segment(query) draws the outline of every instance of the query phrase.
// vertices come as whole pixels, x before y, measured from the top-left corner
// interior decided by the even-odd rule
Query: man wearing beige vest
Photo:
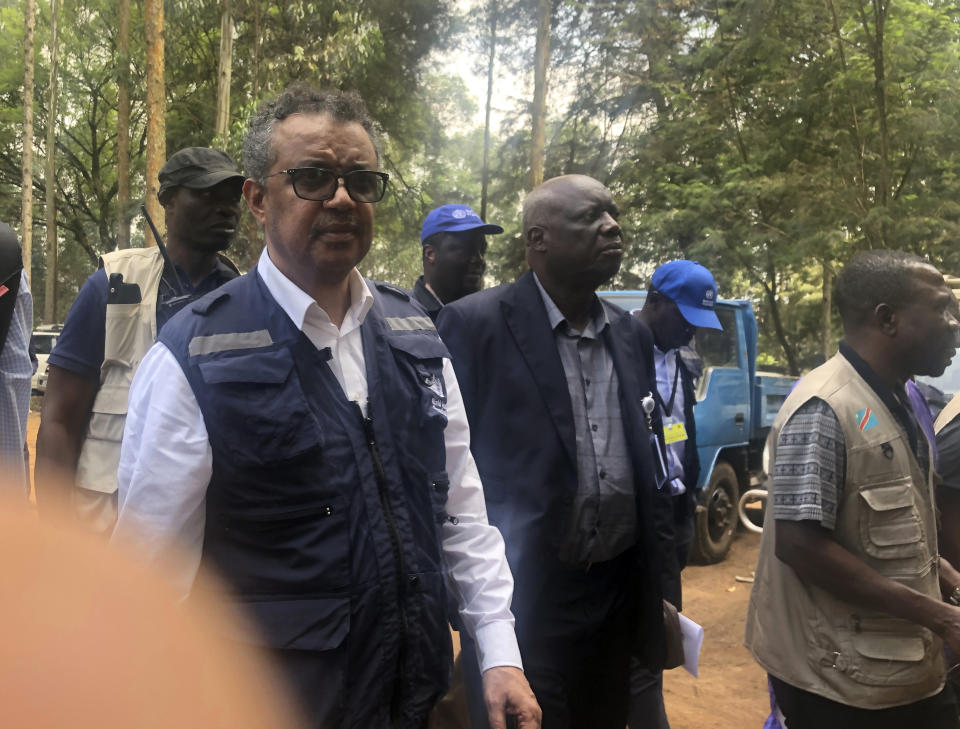
[[[960,727],[956,701],[944,684],[946,669],[942,643],[960,651],[960,607],[943,600],[960,594],[960,575],[938,553],[930,447],[911,410],[903,385],[911,375],[940,375],[954,354],[958,322],[951,312],[951,292],[936,269],[916,255],[889,251],[873,251],[855,255],[838,276],[835,295],[845,331],[838,354],[802,379],[779,412],[767,442],[771,453],[771,496],[747,619],[746,644],[768,675],[789,729],[916,727],[935,729]]]
[[[36,486],[38,507],[44,515],[64,509],[88,531],[110,536],[117,514],[117,468],[126,413],[128,389],[140,361],[152,345],[161,327],[183,306],[237,276],[236,267],[220,253],[228,248],[237,231],[243,178],[230,156],[219,150],[191,146],[172,155],[160,171],[158,197],[165,213],[167,261],[158,246],[120,250],[101,256],[99,269],[87,280],[73,304],[49,361],[49,376],[37,442]],[[64,493],[61,484],[72,484],[71,493]]]

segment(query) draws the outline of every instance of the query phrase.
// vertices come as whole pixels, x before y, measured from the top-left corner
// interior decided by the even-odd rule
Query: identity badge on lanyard
[[[682,418],[682,414],[674,415],[676,396],[680,374],[680,362],[679,355],[676,355],[676,364],[670,398],[668,402],[664,402],[658,389],[654,389],[655,397],[663,413],[664,444],[669,445],[687,440],[688,436]]]

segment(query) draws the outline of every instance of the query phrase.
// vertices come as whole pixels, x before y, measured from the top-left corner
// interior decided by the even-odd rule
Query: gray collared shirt
[[[611,559],[634,544],[636,532],[636,511],[633,473],[621,416],[619,385],[613,362],[601,335],[609,325],[607,311],[597,298],[593,316],[582,331],[573,330],[534,274],[558,349],[571,401],[575,428],[578,486],[560,555],[561,560],[570,564],[586,565]]]

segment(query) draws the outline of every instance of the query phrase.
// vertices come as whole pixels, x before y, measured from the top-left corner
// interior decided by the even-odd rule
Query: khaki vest
[[[937,418],[934,425],[935,432],[939,434],[941,430],[953,420],[960,412],[960,393],[952,398],[940,413]]]
[[[122,273],[124,283],[137,283],[141,292],[141,302],[125,304],[108,303],[106,307],[104,358],[100,374],[100,386],[95,398],[77,468],[76,483],[78,487],[103,494],[114,494],[118,488],[117,475],[121,442],[127,410],[128,391],[137,368],[156,338],[156,306],[164,262],[157,247],[120,250],[104,255],[101,260],[108,279],[114,273]]]
[[[944,686],[945,668],[941,640],[925,627],[861,606],[845,603],[820,588],[801,582],[794,571],[775,557],[776,521],[770,517],[765,521],[756,575],[748,610],[745,643],[758,662],[771,674],[796,687],[848,705],[871,710],[912,703],[936,693]],[[902,430],[883,402],[842,355],[838,355],[806,376],[785,402],[774,423],[767,443],[774,463],[779,432],[791,415],[812,396],[822,398],[834,410],[842,427],[846,450],[845,484],[840,500],[834,537],[839,544],[878,572],[940,601],[938,578],[937,534],[931,477],[925,479]],[[771,479],[771,510],[776,489],[775,479]],[[876,421],[865,418],[864,408],[869,408]]]

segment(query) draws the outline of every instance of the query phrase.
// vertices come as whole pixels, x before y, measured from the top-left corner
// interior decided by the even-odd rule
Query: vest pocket
[[[418,681],[408,689],[423,695],[414,697],[416,702],[429,707],[444,694],[449,684],[452,668],[452,644],[448,621],[448,591],[443,575],[436,572],[424,572],[416,576],[414,592],[416,610],[407,615],[416,626],[412,634],[417,639],[415,643],[416,648],[411,657],[412,675],[420,677]]]
[[[449,479],[448,475],[445,471],[430,475],[430,497],[435,521],[438,527],[442,527],[445,522],[449,521],[455,521],[455,517],[451,517],[446,510],[449,488]]]
[[[861,543],[865,552],[871,556],[880,559],[900,559],[918,556],[922,551],[923,532],[911,479],[905,478],[865,487],[859,493],[865,507],[861,510],[860,525]]]
[[[445,427],[447,422],[447,394],[442,372],[442,358],[450,355],[438,337],[414,335],[401,336],[395,335],[388,338],[389,344],[395,351],[401,369],[411,368],[420,397],[419,426],[424,427],[434,425]],[[409,363],[404,367],[404,361]]]
[[[125,423],[128,401],[128,385],[104,384],[99,389],[93,403],[86,436],[78,462],[76,479],[78,486],[88,490],[109,494],[117,492],[117,470],[119,463],[120,445]]]
[[[310,722],[322,726],[341,726],[347,695],[346,669],[348,648],[347,639],[350,628],[350,601],[348,597],[252,601],[240,603],[253,620],[257,631],[236,636],[241,641],[268,648],[276,654],[279,666],[287,675],[290,687]]]
[[[123,304],[110,304],[106,305],[105,324],[105,340],[104,363],[119,363],[131,367],[134,362],[120,355],[136,353],[142,358],[152,343],[151,331],[148,324],[144,324],[140,317],[141,303]]]
[[[306,403],[306,396],[293,369],[293,359],[285,349],[262,352],[226,355],[199,363],[198,367],[204,382],[209,389],[209,397],[204,399],[216,406],[215,418],[208,420],[208,432],[219,434],[218,446],[228,453],[233,462],[249,466],[264,465],[292,460],[322,445],[322,434]]]
[[[854,616],[854,630],[850,636],[851,643],[858,658],[850,671],[851,677],[863,684],[882,686],[907,686],[921,683],[930,680],[931,664],[928,659],[933,649],[933,638],[931,633],[922,627],[900,619],[883,616],[862,617]]]

